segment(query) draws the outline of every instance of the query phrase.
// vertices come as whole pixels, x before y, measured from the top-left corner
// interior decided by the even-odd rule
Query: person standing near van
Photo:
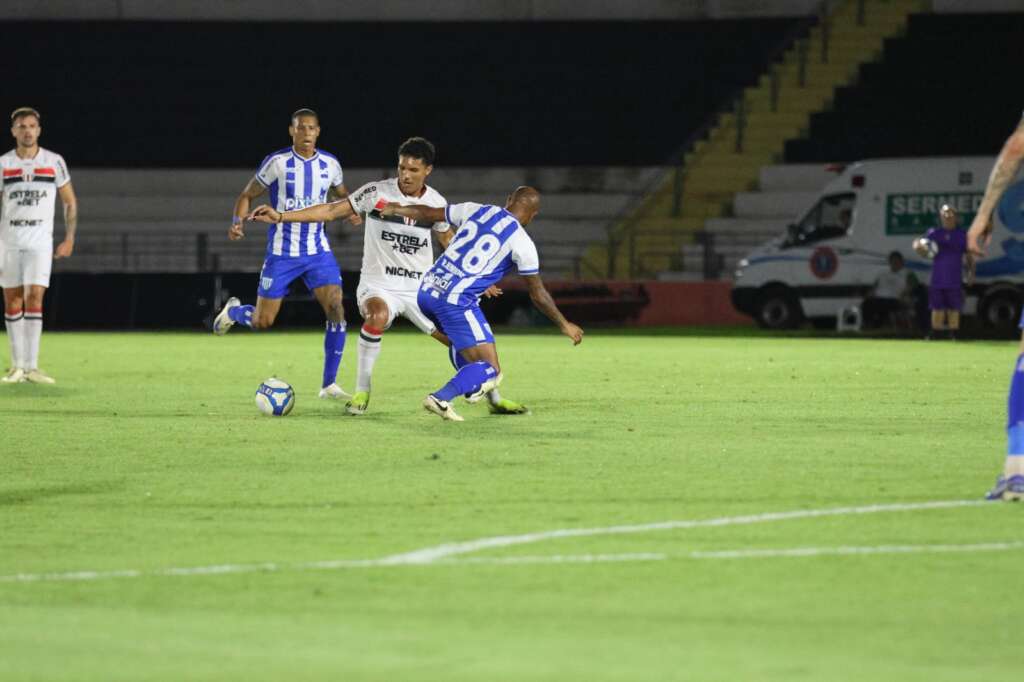
[[[963,274],[963,260],[967,250],[967,236],[964,231],[957,229],[958,217],[956,209],[948,204],[943,204],[939,211],[940,227],[930,229],[922,238],[915,240],[914,249],[921,256],[927,256],[927,248],[923,241],[930,240],[937,244],[938,251],[934,258],[929,287],[929,306],[931,310],[931,322],[932,332],[947,331],[950,339],[954,339],[960,325],[960,312],[963,302],[962,278]]]
[[[1022,337],[1010,383],[1007,414],[1007,452],[1003,472],[997,479],[996,485],[986,494],[985,499],[992,501],[1011,501],[1024,500],[1024,333]],[[1024,160],[1024,118],[1006,141],[992,171],[981,203],[968,233],[968,245],[972,256],[982,257],[991,237],[993,226],[992,216],[994,210],[1017,175]],[[1024,327],[1024,315],[1019,326]]]

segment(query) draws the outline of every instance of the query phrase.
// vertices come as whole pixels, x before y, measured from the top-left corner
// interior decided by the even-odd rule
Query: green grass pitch
[[[233,333],[220,339],[206,334],[45,334],[41,365],[58,379],[57,386],[0,386],[0,681],[262,680],[460,681],[975,680],[1016,676],[1019,666],[1024,505],[997,504],[927,507],[930,502],[978,501],[1002,466],[1006,386],[1016,352],[1013,344],[781,338],[759,335],[590,334],[578,349],[558,335],[498,335],[506,379],[501,392],[532,407],[530,416],[490,416],[483,405],[457,405],[465,423],[447,423],[421,410],[421,398],[451,375],[443,349],[425,336],[398,332],[386,335],[368,415],[343,417],[341,404],[317,401],[322,347],[319,333]],[[273,374],[293,383],[298,404],[286,419],[261,416],[252,401],[257,383]],[[351,334],[340,382],[352,388],[356,347]]]

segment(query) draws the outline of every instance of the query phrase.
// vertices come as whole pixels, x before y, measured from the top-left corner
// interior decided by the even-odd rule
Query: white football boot
[[[216,317],[213,323],[212,330],[215,335],[224,335],[235,323],[229,316],[230,309],[237,307],[241,305],[240,300],[236,297],[231,297],[226,302],[220,313]]]
[[[424,409],[441,417],[445,420],[458,421],[464,421],[463,417],[457,414],[449,403],[438,399],[432,394],[428,394],[422,402]]]
[[[470,403],[475,403],[479,401],[490,391],[499,386],[503,379],[503,375],[499,372],[496,376],[484,382],[476,392],[465,396],[466,401]]]
[[[318,397],[322,399],[330,399],[347,400],[353,397],[335,383],[333,383],[319,390]]]
[[[12,368],[2,377],[0,377],[0,383],[11,384],[22,383],[26,381],[26,373],[24,369],[20,368]]]
[[[56,384],[55,380],[44,372],[37,368],[26,371],[25,376],[25,380],[32,383],[41,384]]]

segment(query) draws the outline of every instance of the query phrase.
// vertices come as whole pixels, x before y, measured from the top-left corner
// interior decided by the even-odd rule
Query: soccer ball
[[[269,378],[259,385],[255,395],[255,402],[260,411],[270,416],[284,416],[289,414],[295,405],[295,393],[291,386],[284,381],[276,378]]]
[[[923,251],[922,255],[923,255],[929,259],[934,259],[938,252],[939,248],[937,243],[933,240],[925,238],[920,238],[917,242],[916,249],[919,253]]]

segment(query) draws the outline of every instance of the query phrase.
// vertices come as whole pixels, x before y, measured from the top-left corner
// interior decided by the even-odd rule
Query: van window
[[[850,229],[856,197],[854,192],[825,196],[811,209],[799,223],[791,225],[783,244],[784,248],[803,246],[826,240],[838,238],[847,235]]]

